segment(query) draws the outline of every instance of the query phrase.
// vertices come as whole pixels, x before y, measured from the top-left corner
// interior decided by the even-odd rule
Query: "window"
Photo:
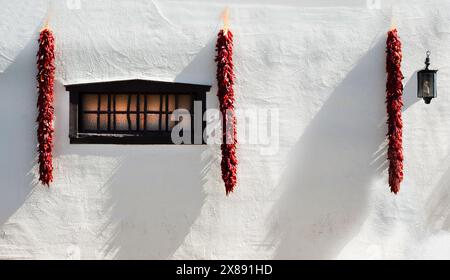
[[[192,95],[186,94],[174,95],[176,94],[151,94],[139,93],[135,94],[93,93],[83,93],[79,95],[81,105],[80,110],[79,131],[85,133],[91,133],[106,134],[110,133],[125,134],[136,134],[154,131],[170,131],[176,123],[169,119],[175,108],[181,109],[185,109],[191,112],[192,99]]]
[[[66,89],[70,92],[70,136],[71,143],[134,144],[172,144],[171,132],[173,127],[179,123],[171,118],[173,112],[177,109],[185,109],[191,115],[191,131],[181,131],[191,135],[191,143],[198,144],[203,143],[194,143],[194,139],[202,139],[194,136],[195,134],[202,135],[205,124],[202,119],[203,114],[206,108],[206,92],[210,90],[210,86],[202,85],[139,80],[128,80],[97,83],[67,85]],[[194,124],[194,113],[200,113],[200,126]],[[201,112],[194,112],[194,102],[198,102],[201,107]],[[182,121],[183,117],[178,119]]]

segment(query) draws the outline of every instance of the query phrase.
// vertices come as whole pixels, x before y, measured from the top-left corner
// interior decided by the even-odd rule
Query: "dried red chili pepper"
[[[39,39],[39,49],[37,55],[37,64],[38,72],[37,76],[38,90],[38,98],[37,102],[38,114],[37,120],[38,124],[37,134],[38,144],[39,180],[45,185],[49,186],[53,179],[53,169],[52,158],[53,140],[54,126],[53,128],[54,109],[53,105],[54,97],[54,83],[55,67],[54,62],[55,58],[54,49],[54,37],[51,31],[47,27],[41,31]]]
[[[402,136],[403,123],[402,120],[402,112],[403,102],[402,98],[403,92],[403,85],[402,83],[403,77],[401,69],[402,55],[402,45],[396,29],[394,29],[388,32],[387,43],[386,69],[387,73],[386,92],[387,118],[388,131],[387,135],[388,139],[388,151],[387,156],[389,163],[389,185],[393,193],[397,194],[400,189],[400,184],[403,179],[403,159]]]
[[[217,71],[216,75],[218,86],[218,90],[217,94],[220,105],[220,109],[223,119],[223,142],[221,146],[222,156],[221,166],[222,178],[224,182],[227,195],[234,191],[237,181],[237,166],[238,162],[236,154],[237,139],[236,138],[236,118],[234,108],[234,90],[233,88],[235,76],[233,70],[233,61],[232,57],[233,53],[233,35],[231,31],[227,30],[221,30],[218,35],[216,46],[217,55],[215,60],[217,63]]]

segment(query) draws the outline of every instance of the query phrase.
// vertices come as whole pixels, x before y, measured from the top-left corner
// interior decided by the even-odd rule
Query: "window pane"
[[[81,123],[82,121],[82,128],[85,130],[97,130],[97,114],[93,114],[86,113],[82,114],[82,116]]]
[[[107,130],[108,128],[108,115],[106,114],[100,114],[100,125],[99,130]]]
[[[162,112],[165,112],[166,110],[166,99],[167,95],[162,95]]]
[[[130,111],[137,111],[137,96],[138,95],[135,94],[131,95],[131,97],[130,102],[131,100],[130,107]]]
[[[168,105],[169,105],[168,107],[170,112],[174,110],[175,108],[175,95],[169,95],[169,101]]]
[[[108,95],[106,94],[101,94],[100,97],[101,98],[100,103],[100,110],[105,111],[109,110],[108,109]]]
[[[190,111],[191,109],[191,95],[179,95],[178,98],[178,108],[186,109]]]
[[[84,94],[81,96],[82,102],[82,110],[89,111],[97,111],[98,107],[98,95],[96,94]]]
[[[127,95],[119,94],[121,95],[116,95],[115,99],[115,103],[116,107],[115,106],[116,111],[126,111],[127,109],[128,96]]]
[[[139,125],[139,129],[140,131],[144,131],[145,119],[145,115],[141,113],[139,116],[139,121],[140,121]]]
[[[159,115],[157,114],[148,114],[147,117],[147,130],[150,131],[158,131],[159,129]]]
[[[147,110],[150,111],[160,111],[160,95],[147,95]]]
[[[127,115],[125,114],[116,114],[116,130],[119,131],[124,131],[128,130],[128,124]]]
[[[144,94],[140,94],[139,99],[139,110],[142,112],[144,112],[145,108],[145,96]]]
[[[130,114],[129,119],[130,117],[131,122],[131,126],[130,130],[134,130],[133,131],[137,130],[137,114]]]

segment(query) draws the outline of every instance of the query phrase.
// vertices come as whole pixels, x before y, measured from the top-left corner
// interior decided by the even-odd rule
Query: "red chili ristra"
[[[402,51],[402,47],[396,28],[388,32],[387,43],[386,72],[387,70],[386,95],[386,101],[388,120],[387,118],[388,131],[387,135],[388,139],[388,151],[387,156],[389,163],[389,184],[391,191],[396,194],[399,192],[401,183],[403,179],[403,158],[402,135],[403,124],[402,119],[402,112],[403,102],[402,98],[403,92],[403,83],[402,85],[403,76],[401,71]]]
[[[233,61],[232,57],[233,53],[233,35],[231,31],[227,30],[221,30],[218,35],[218,38],[216,46],[217,55],[215,60],[217,63],[217,71],[216,75],[218,86],[218,91],[217,95],[220,103],[220,109],[223,119],[223,142],[221,146],[222,156],[221,166],[222,178],[224,182],[227,195],[235,189],[237,181],[237,166],[238,162],[236,154],[236,147],[237,143],[236,132],[236,118],[234,108],[234,101],[235,101],[233,88],[234,82]]]
[[[52,160],[53,140],[54,126],[53,128],[54,110],[53,104],[54,98],[54,83],[55,67],[54,63],[55,57],[54,51],[55,47],[54,42],[54,37],[51,31],[47,27],[41,31],[39,39],[39,49],[37,55],[37,64],[38,72],[37,76],[38,90],[38,98],[37,102],[38,114],[37,120],[38,124],[37,134],[38,144],[39,180],[45,185],[49,186],[53,179],[53,167]]]

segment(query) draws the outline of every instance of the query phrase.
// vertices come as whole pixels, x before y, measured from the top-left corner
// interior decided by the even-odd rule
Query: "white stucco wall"
[[[365,1],[275,1],[262,4],[257,1],[140,1],[93,0],[53,1],[49,18],[57,40],[56,129],[54,160],[55,182],[49,189],[37,183],[35,122],[36,114],[35,66],[36,40],[49,6],[47,1],[28,0],[16,1],[0,0],[0,132],[0,258],[61,259],[131,258],[222,259],[375,258],[450,258],[450,66],[450,1],[381,1],[368,6]],[[217,146],[182,146],[70,145],[68,135],[69,98],[63,84],[137,78],[212,84],[214,89],[208,94],[208,107],[216,107],[214,49],[216,35],[221,25],[219,16],[225,5],[230,7],[232,29],[235,35],[236,104],[238,109],[276,109],[279,113],[278,133],[271,140],[280,142],[274,154],[263,153],[260,145],[246,144],[245,135],[239,134],[239,184],[235,193],[226,198],[220,176],[220,151]],[[405,178],[400,194],[396,197],[388,191],[385,155],[385,35],[393,21],[398,26],[404,49],[404,125]],[[432,50],[432,66],[439,69],[439,97],[428,106],[416,97],[416,71],[422,68],[426,49]],[[266,127],[265,119],[261,119],[259,130]]]

